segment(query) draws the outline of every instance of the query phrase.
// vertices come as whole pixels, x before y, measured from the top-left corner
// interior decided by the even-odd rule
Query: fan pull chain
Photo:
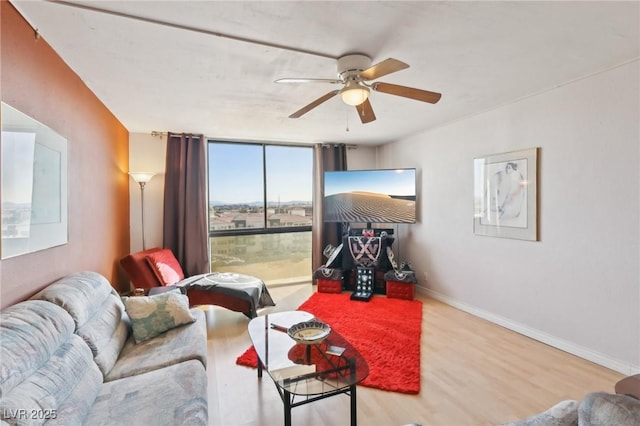
[[[349,126],[349,113],[348,109],[345,108],[344,111],[345,109],[346,127],[346,132],[348,132],[350,131]]]

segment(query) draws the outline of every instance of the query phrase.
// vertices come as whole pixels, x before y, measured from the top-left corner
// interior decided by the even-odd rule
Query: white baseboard
[[[458,301],[450,297],[434,291],[426,287],[417,285],[416,291],[451,306],[511,330],[551,346],[626,375],[640,374],[640,365],[636,365],[616,359],[588,348],[578,345],[574,343],[557,337],[492,313]]]

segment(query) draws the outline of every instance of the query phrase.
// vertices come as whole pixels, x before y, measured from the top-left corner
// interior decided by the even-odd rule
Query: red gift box
[[[318,278],[317,283],[318,288],[317,291],[323,293],[342,293],[342,280],[330,280]]]
[[[391,281],[386,281],[386,293],[387,297],[392,298],[397,298],[401,299],[414,300],[414,288],[415,284],[409,282]]]

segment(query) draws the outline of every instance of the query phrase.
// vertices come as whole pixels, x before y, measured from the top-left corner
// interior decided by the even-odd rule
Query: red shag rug
[[[349,293],[336,294],[326,293],[315,293],[297,309],[308,312],[328,324],[356,348],[369,365],[369,375],[359,385],[390,391],[412,394],[417,394],[420,390],[420,345],[422,314],[422,302],[374,296],[369,302],[351,301]],[[257,368],[257,355],[252,345],[235,362],[240,365]]]

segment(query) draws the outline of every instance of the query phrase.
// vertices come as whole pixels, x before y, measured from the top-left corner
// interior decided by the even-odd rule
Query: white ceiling
[[[337,142],[377,145],[508,103],[640,57],[640,2],[612,2],[479,2],[422,2],[232,1],[124,1],[54,2],[10,0],[19,11],[115,115],[130,132],[168,131],[201,133],[218,139],[306,142]],[[380,78],[381,81],[443,93],[441,101],[434,105],[374,92],[370,100],[378,120],[362,125],[354,108],[345,106],[337,96],[296,120],[287,116],[336,87],[328,84],[275,84],[274,80],[287,77],[336,78],[336,58],[347,53],[365,53],[376,63],[392,56],[411,65],[408,69]],[[118,13],[107,13],[76,6],[85,6]],[[133,15],[147,20],[133,19],[125,15]],[[180,26],[203,30],[193,32]]]

